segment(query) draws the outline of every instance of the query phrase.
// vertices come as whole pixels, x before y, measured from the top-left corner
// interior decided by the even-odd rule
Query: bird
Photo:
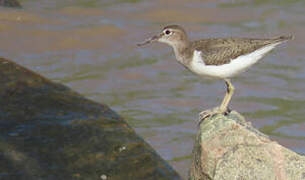
[[[195,74],[201,77],[208,77],[216,79],[224,79],[226,86],[226,93],[222,101],[221,105],[212,109],[202,111],[199,115],[199,125],[205,118],[220,114],[226,115],[231,111],[228,107],[235,89],[231,81],[231,79],[242,72],[246,71],[250,67],[255,64],[274,48],[286,41],[293,39],[293,35],[286,35],[273,38],[242,38],[238,37],[220,38],[209,38],[192,41],[189,38],[184,28],[179,25],[168,25],[162,29],[160,33],[136,45],[141,46],[154,42],[164,43],[172,47],[177,61],[182,65]]]

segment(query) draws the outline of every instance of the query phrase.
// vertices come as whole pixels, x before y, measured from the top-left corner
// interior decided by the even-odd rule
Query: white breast
[[[267,53],[280,43],[281,42],[266,46],[255,51],[251,53],[244,55],[238,57],[227,64],[221,65],[215,66],[217,65],[205,65],[201,55],[202,51],[194,51],[193,58],[190,67],[191,70],[195,73],[202,76],[207,76],[215,78],[227,78],[232,77],[244,71],[252,65],[254,64],[260,59]]]

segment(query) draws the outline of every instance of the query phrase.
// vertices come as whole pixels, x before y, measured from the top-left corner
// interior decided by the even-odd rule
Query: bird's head
[[[183,43],[188,42],[187,35],[183,28],[181,26],[177,25],[171,25],[163,28],[163,29],[159,34],[152,37],[143,42],[138,44],[138,46],[142,46],[150,43],[155,41],[167,44],[173,47],[179,46],[179,45]]]

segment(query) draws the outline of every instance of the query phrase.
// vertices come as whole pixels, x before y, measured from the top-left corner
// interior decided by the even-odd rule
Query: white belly
[[[252,65],[254,64],[260,59],[267,53],[280,43],[276,43],[271,45],[270,45],[259,49],[251,53],[244,55],[238,57],[227,64],[221,65],[215,66],[217,65],[205,65],[205,64],[202,58],[201,53],[202,52],[194,50],[193,58],[190,67],[191,71],[192,71],[197,74],[203,76],[207,76],[215,78],[221,78],[223,79],[232,77],[244,71]]]

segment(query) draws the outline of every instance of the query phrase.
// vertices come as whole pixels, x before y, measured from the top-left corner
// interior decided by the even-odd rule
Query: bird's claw
[[[207,110],[205,110],[199,113],[199,118],[198,127],[206,118],[210,117],[214,117],[212,116],[219,114],[227,115],[232,111],[229,109],[220,109],[219,107],[215,107],[215,108]]]

